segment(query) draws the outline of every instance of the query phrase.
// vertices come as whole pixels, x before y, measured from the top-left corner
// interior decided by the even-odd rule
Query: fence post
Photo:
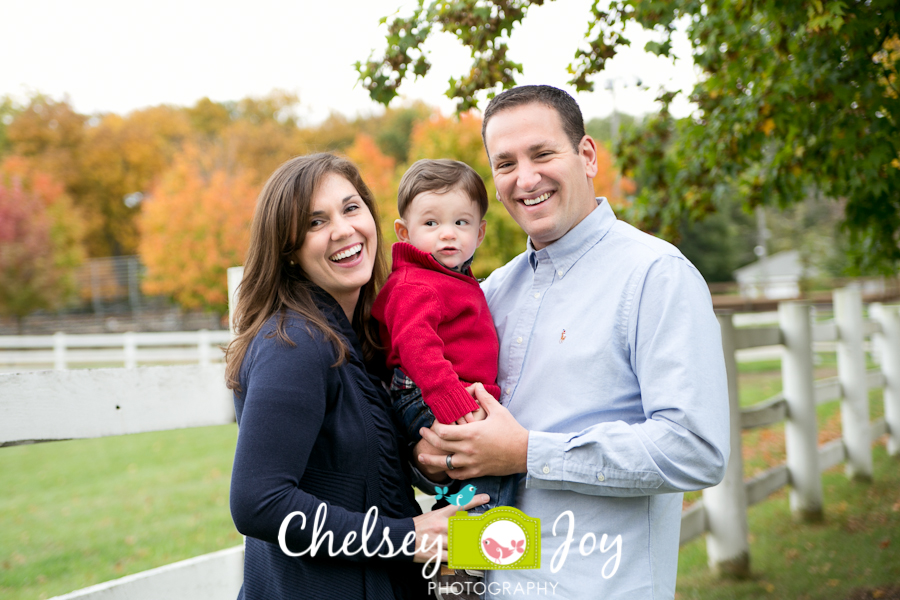
[[[881,358],[881,368],[885,378],[884,395],[883,393],[885,420],[888,428],[888,439],[887,448],[889,456],[900,456],[900,307],[894,306],[884,306],[880,304],[872,304],[870,308],[870,313],[881,325],[883,333],[877,334],[880,338]]]
[[[871,428],[869,411],[868,390],[863,339],[864,335],[861,293],[858,286],[850,286],[833,292],[835,317],[839,338],[837,346],[838,374],[843,396],[841,407],[843,439],[847,454],[846,472],[849,478],[860,480],[871,480],[873,471]]]
[[[123,334],[124,358],[124,364],[125,368],[135,368],[137,365],[137,352],[136,337],[134,332],[127,332]]]
[[[205,329],[198,330],[198,342],[199,364],[202,365],[209,365],[211,361],[210,356],[210,348],[209,331]]]
[[[819,465],[816,406],[814,391],[814,378],[810,305],[803,302],[781,302],[778,306],[779,323],[784,339],[784,351],[781,362],[783,386],[783,394],[788,406],[788,417],[785,428],[787,463],[792,485],[790,493],[790,505],[795,518],[804,521],[820,521],[823,517],[823,491]]]
[[[709,566],[717,574],[740,578],[748,577],[750,573],[750,562],[747,517],[747,499],[743,476],[743,465],[741,447],[741,417],[738,393],[737,366],[735,355],[735,331],[731,315],[718,315],[727,376],[730,413],[730,456],[723,481],[716,486],[703,490],[703,503],[706,514],[709,531],[706,538]]]
[[[53,337],[54,353],[54,368],[57,370],[65,370],[67,367],[66,352],[66,346],[65,333],[61,332],[56,332]]]

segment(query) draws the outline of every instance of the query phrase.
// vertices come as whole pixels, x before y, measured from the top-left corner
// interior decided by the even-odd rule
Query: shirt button
[[[550,468],[548,465],[544,465],[542,469],[542,470],[544,474],[548,474],[550,472]]]
[[[559,269],[558,274],[561,278],[562,277],[564,273],[561,269],[560,271]]]
[[[523,340],[522,336],[518,337],[516,341],[517,341],[518,344],[521,344]]]
[[[510,394],[511,392],[511,388],[509,387],[507,387],[505,391],[506,391],[507,394]]]
[[[598,473],[597,477],[598,481],[602,482],[605,481],[605,477],[602,473]]]
[[[534,296],[534,298],[539,298],[540,294],[541,293],[535,293]]]

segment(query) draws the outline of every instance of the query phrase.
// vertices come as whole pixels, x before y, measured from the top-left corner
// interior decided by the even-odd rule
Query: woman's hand
[[[487,503],[490,499],[487,494],[478,494],[466,505],[462,507],[451,505],[424,514],[413,518],[416,536],[414,562],[423,563],[439,558],[438,563],[447,562],[448,558],[448,542],[447,538],[449,518],[459,511],[465,511]],[[440,543],[440,548],[436,547]]]

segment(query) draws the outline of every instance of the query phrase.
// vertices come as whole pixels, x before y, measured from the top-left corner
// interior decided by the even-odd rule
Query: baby
[[[465,388],[475,382],[481,382],[489,393],[499,400],[501,393],[496,383],[499,343],[484,295],[470,268],[475,251],[484,238],[486,223],[483,218],[488,208],[487,193],[481,177],[469,166],[456,160],[418,160],[402,177],[398,195],[398,209],[402,219],[395,220],[395,232],[400,241],[392,246],[392,272],[373,305],[372,315],[380,322],[382,342],[386,349],[388,367],[394,369],[391,393],[395,411],[411,443],[420,440],[419,428],[432,426],[435,418],[446,425],[484,419],[486,415]],[[518,475],[501,477],[481,477],[465,482],[490,496],[491,502],[482,509],[514,504]]]

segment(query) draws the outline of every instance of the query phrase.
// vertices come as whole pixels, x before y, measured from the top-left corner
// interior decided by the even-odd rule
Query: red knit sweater
[[[422,389],[423,398],[440,423],[451,423],[479,407],[465,389],[470,383],[481,382],[489,393],[499,400],[500,390],[496,383],[498,368],[499,343],[484,295],[477,281],[471,274],[461,274],[445,268],[430,255],[407,243],[399,242],[392,246],[392,272],[373,305],[372,314],[380,323],[382,341],[386,347],[388,368],[398,367]]]

